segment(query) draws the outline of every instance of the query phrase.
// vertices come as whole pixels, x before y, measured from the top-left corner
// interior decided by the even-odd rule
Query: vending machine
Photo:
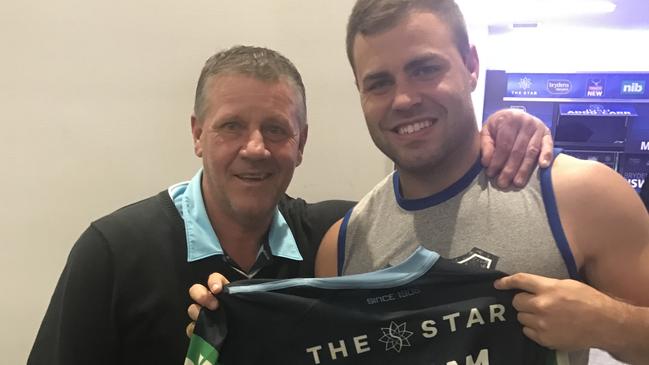
[[[632,187],[639,191],[649,172],[649,93],[646,88],[649,84],[649,73],[636,72],[582,73],[511,73],[499,70],[488,70],[486,79],[484,113],[484,118],[501,108],[520,108],[538,117],[546,123],[552,132],[556,147],[562,148],[564,152],[578,158],[598,161],[607,165],[624,176]]]

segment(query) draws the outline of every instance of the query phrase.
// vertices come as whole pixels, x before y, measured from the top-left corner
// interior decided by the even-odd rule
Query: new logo
[[[589,79],[587,83],[587,87],[586,94],[587,97],[602,97],[604,94],[604,89],[605,83],[603,79]]]

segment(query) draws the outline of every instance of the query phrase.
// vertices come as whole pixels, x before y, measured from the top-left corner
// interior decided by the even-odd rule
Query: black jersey
[[[419,249],[401,265],[370,273],[335,278],[278,280],[263,283],[243,282],[228,285],[219,297],[221,310],[200,312],[185,364],[235,364],[240,365],[257,364],[324,365],[328,364],[457,365],[510,365],[560,364],[555,353],[536,344],[524,336],[511,303],[514,292],[494,290],[493,281],[505,274],[465,266],[449,261],[430,251]]]

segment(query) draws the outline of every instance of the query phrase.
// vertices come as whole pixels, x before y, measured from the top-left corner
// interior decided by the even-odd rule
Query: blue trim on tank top
[[[426,197],[417,199],[407,199],[403,197],[401,191],[398,171],[395,171],[393,175],[393,187],[396,200],[400,207],[408,211],[413,211],[425,209],[442,203],[452,198],[467,188],[483,169],[480,159],[480,155],[471,168],[457,181],[442,191]]]
[[[557,203],[552,184],[551,170],[552,164],[551,167],[540,169],[540,179],[542,196],[549,224],[557,246],[561,254],[571,279],[583,281],[577,270],[576,264],[560,220]],[[563,149],[555,148],[553,152],[554,159],[560,154]]]
[[[353,209],[352,207],[345,215],[342,222],[339,230],[337,246],[337,275],[340,276],[342,275],[342,271],[345,259],[346,234],[347,228]]]
[[[400,264],[384,269],[367,273],[336,277],[322,278],[302,278],[278,280],[259,284],[226,286],[225,290],[232,294],[259,291],[271,291],[294,287],[303,286],[327,289],[377,289],[399,287],[407,284],[417,279],[430,270],[440,257],[438,253],[426,249],[420,246],[405,261]]]

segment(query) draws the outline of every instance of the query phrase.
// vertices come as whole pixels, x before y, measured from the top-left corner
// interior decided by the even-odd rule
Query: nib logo
[[[623,81],[622,83],[622,87],[621,94],[624,95],[640,95],[644,93],[645,89],[645,81],[631,80],[633,81]]]

